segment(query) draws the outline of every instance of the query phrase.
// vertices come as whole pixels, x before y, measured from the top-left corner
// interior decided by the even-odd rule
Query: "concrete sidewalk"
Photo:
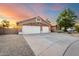
[[[49,33],[47,34],[39,34],[27,35],[23,35],[26,40],[35,54],[35,55],[40,56],[60,56],[65,55],[66,51],[65,53],[66,50],[69,46],[70,45],[74,42],[78,40],[79,40],[77,37],[73,37],[73,36],[67,34],[57,33]]]

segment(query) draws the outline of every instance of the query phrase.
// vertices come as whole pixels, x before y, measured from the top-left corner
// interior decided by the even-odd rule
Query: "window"
[[[38,18],[36,18],[36,22],[40,22],[42,21]]]

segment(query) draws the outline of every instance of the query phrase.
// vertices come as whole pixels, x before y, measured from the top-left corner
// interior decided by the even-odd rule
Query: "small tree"
[[[75,21],[74,21],[77,17],[73,11],[68,8],[69,9],[65,9],[59,16],[57,20],[57,22],[60,27],[61,30],[64,26],[64,31],[67,31],[67,28],[73,27],[75,23]]]
[[[7,27],[8,29],[9,25],[10,22],[6,20],[2,20],[1,22],[3,27]]]

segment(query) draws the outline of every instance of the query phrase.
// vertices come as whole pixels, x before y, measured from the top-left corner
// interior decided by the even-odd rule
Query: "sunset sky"
[[[26,4],[28,3],[24,4],[19,4],[21,3],[13,4],[14,3],[10,4],[12,3],[8,4],[2,4],[4,3],[0,4],[0,18],[2,18],[3,17],[8,19],[12,21],[16,21],[25,20],[25,19],[37,16],[39,16],[45,19],[48,18],[52,18],[53,21],[56,19],[60,12],[61,13],[65,8],[69,8],[76,12],[76,13],[79,17],[79,4],[67,4],[69,3],[65,4],[60,4],[52,3],[48,4],[47,2],[47,4],[43,3],[44,4],[40,3],[33,4],[32,2],[32,4],[30,3]]]

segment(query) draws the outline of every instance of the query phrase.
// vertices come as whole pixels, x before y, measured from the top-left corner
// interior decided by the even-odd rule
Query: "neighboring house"
[[[56,25],[52,26],[54,25],[51,25],[51,24],[40,17],[38,16],[39,17],[35,17],[28,19],[18,22],[17,21],[17,25],[21,26],[23,27],[19,30],[19,34],[28,34],[41,33],[47,33],[53,31],[57,30],[56,29]]]

